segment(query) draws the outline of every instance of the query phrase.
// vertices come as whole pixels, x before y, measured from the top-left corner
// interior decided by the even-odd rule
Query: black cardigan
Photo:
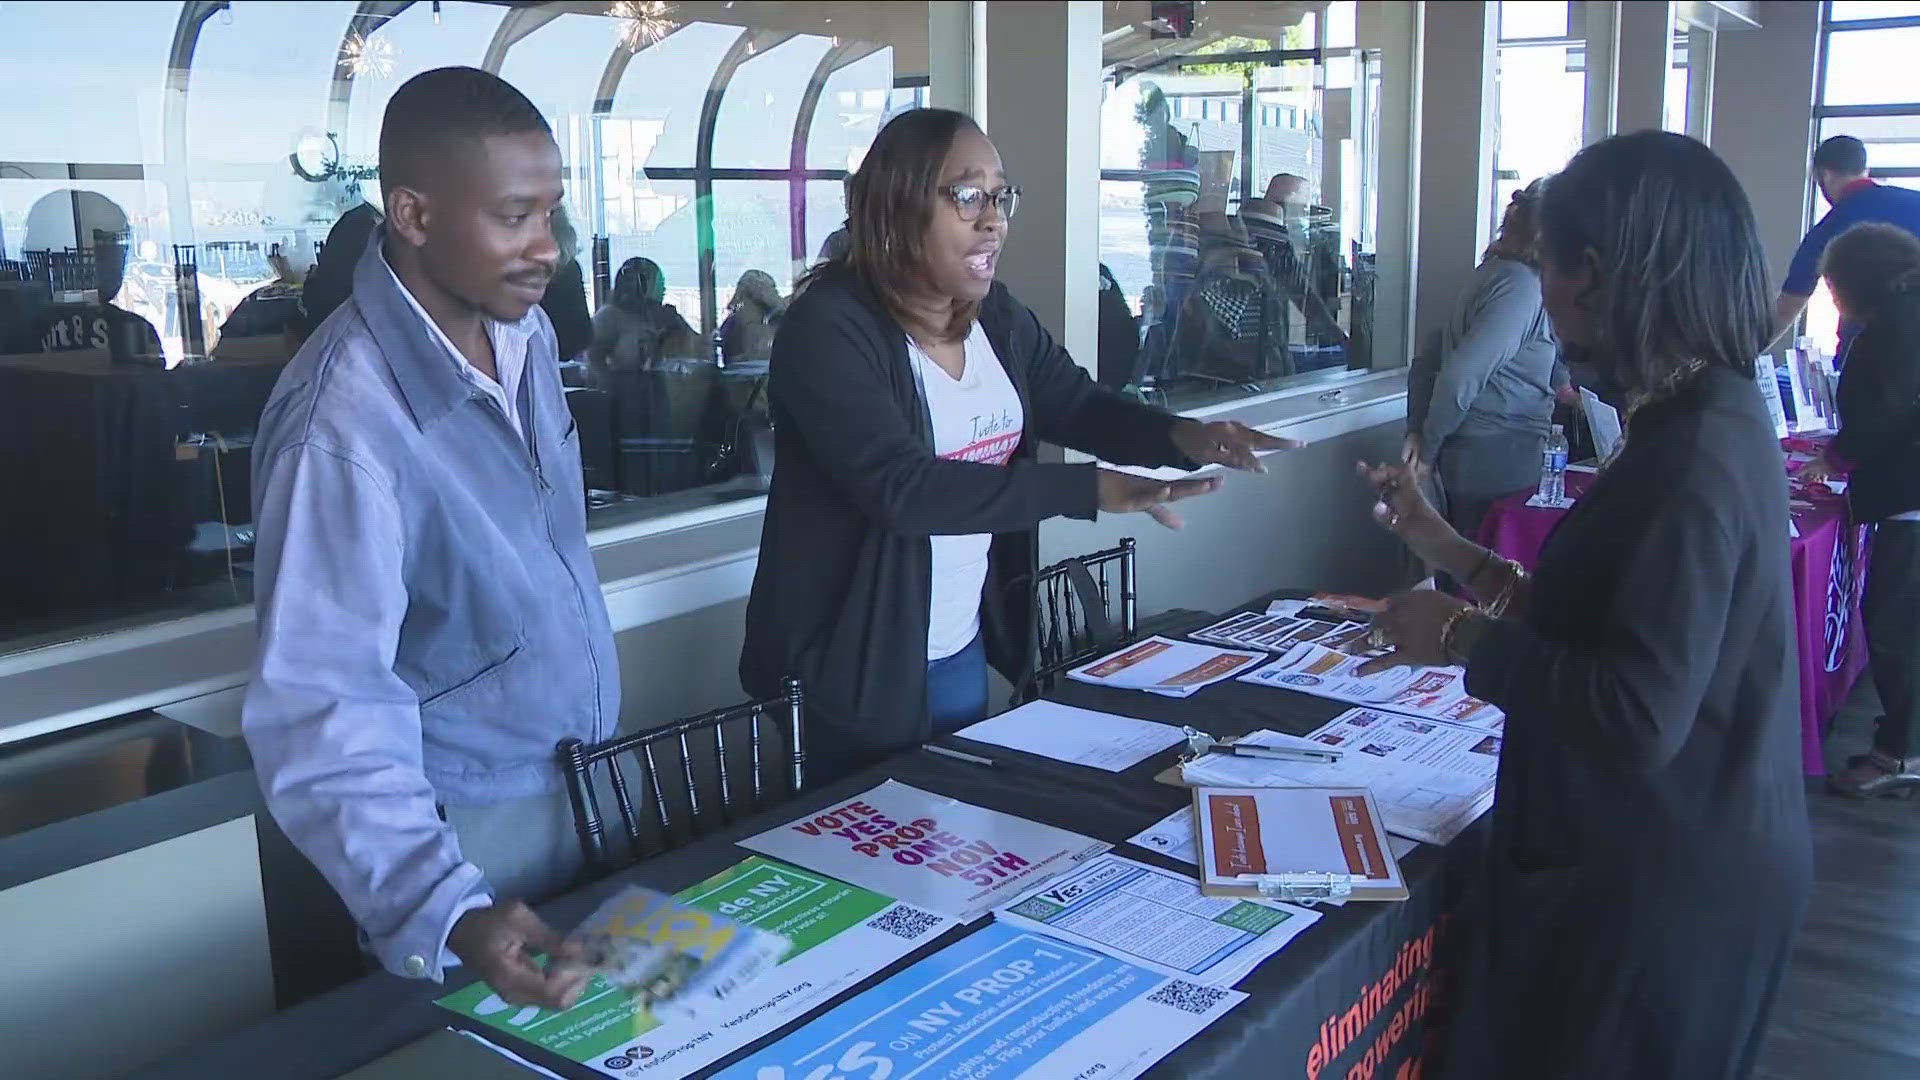
[[[1842,425],[1832,444],[1833,454],[1850,468],[1848,495],[1856,518],[1865,523],[1920,509],[1920,280],[1910,279],[1897,283],[1874,317],[1856,334],[1848,350],[1836,395]]]
[[[1020,302],[997,283],[981,306],[980,322],[1023,403],[1025,436],[1008,466],[941,460],[933,452],[930,417],[907,356],[907,334],[851,271],[828,269],[796,298],[784,315],[771,351],[769,402],[775,434],[775,461],[740,666],[742,684],[754,696],[772,696],[789,673],[806,680],[811,734],[872,757],[914,745],[929,736],[925,683],[932,535],[994,533],[981,615],[989,662],[1016,684],[1032,665],[1032,580],[1036,564],[1035,527],[1050,516],[1093,518],[1097,511],[1096,465],[1038,463],[1038,441],[1073,447],[1118,464],[1193,467],[1170,441],[1174,416],[1100,389]]]

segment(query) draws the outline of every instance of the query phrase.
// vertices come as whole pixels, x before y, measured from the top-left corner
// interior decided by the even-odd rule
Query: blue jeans
[[[928,664],[926,675],[928,709],[934,737],[949,734],[984,719],[988,709],[988,679],[983,637],[976,635],[975,639],[959,652]]]

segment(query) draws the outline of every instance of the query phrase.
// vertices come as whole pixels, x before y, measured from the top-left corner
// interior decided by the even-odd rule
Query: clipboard
[[[1406,900],[1410,895],[1371,793],[1366,788],[1231,788],[1203,787],[1194,789],[1194,821],[1201,893],[1207,896],[1296,900],[1334,899],[1364,901]]]

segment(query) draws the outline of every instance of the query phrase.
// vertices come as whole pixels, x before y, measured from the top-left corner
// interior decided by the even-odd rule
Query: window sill
[[[231,733],[255,643],[251,608],[233,607],[0,657],[0,746],[147,709],[158,709],[194,725]],[[592,530],[590,540],[615,633],[746,597],[757,562],[764,496],[695,509],[679,514]],[[1269,433],[1315,441],[1404,418],[1404,370],[1387,370],[1327,384],[1314,383],[1192,410],[1187,415],[1206,420],[1237,420]],[[1168,478],[1187,474],[1174,470],[1131,470]]]
[[[0,657],[0,746],[148,709],[160,709],[181,720],[225,735],[236,732],[239,693],[246,680],[255,640],[251,607],[237,606]],[[764,496],[592,532],[593,554],[616,633],[746,595],[756,563]]]
[[[1406,369],[1400,368],[1372,372],[1330,383],[1318,381],[1183,411],[1180,415],[1209,422],[1238,421],[1264,433],[1311,442],[1382,424],[1405,421]],[[1177,469],[1149,469],[1126,466],[1108,466],[1124,472],[1165,480],[1219,471],[1221,466],[1210,466],[1193,474]],[[1066,461],[1093,462],[1093,457],[1068,450]]]

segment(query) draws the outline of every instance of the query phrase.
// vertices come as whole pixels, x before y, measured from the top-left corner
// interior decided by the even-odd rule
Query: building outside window
[[[603,355],[577,335],[564,372],[582,441],[593,529],[761,497],[769,464],[750,450],[765,422],[766,336],[729,331],[766,313],[731,305],[742,276],[764,272],[784,298],[844,218],[842,182],[890,115],[928,100],[927,4],[519,3],[389,0],[183,2],[13,3],[0,7],[0,57],[30,96],[0,120],[0,424],[7,520],[0,532],[0,652],[251,601],[249,458],[253,426],[279,371],[311,329],[309,279],[335,226],[358,207],[379,205],[378,128],[388,98],[413,74],[454,63],[491,69],[526,93],[550,121],[564,161],[575,286],[589,312],[608,304],[623,264],[650,259],[683,331],[660,356]]]
[[[1101,137],[1100,247],[1102,268],[1100,380],[1178,408],[1193,408],[1405,361],[1403,357],[1377,356],[1372,344],[1380,317],[1375,295],[1383,69],[1382,49],[1361,39],[1355,2],[1323,5],[1202,5],[1184,38],[1150,18],[1149,4],[1108,4]],[[1393,92],[1405,93],[1407,74],[1392,74]]]

